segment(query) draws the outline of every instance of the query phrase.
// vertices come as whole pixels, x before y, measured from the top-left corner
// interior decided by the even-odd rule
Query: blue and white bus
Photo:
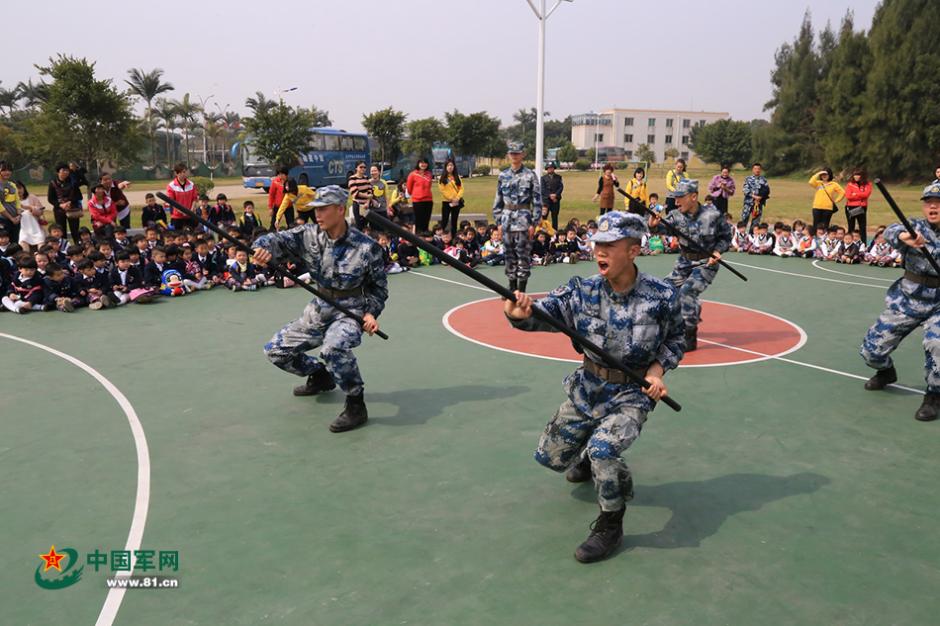
[[[308,151],[301,155],[301,162],[290,169],[289,176],[299,182],[316,188],[328,185],[340,185],[345,187],[347,178],[355,169],[355,164],[359,161],[364,161],[368,167],[371,163],[368,135],[329,128],[312,128]],[[243,186],[247,188],[269,190],[271,179],[275,174],[274,167],[262,159],[253,156],[249,140],[241,147],[244,151]]]

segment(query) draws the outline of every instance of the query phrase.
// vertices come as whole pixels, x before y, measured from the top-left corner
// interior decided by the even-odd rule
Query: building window
[[[698,121],[699,126],[705,126],[706,124],[706,120],[702,119]]]
[[[656,124],[656,119],[654,118],[649,118],[648,121],[648,127],[651,128],[655,128]]]
[[[595,136],[594,141],[597,142],[603,142],[604,140],[604,134],[602,133],[595,133]]]
[[[624,137],[624,143],[628,144],[633,142],[633,134],[625,134]]]
[[[689,141],[689,136],[687,135],[683,135],[682,138],[682,144],[684,145],[688,145]]]
[[[651,134],[647,136],[647,144],[652,145],[655,143],[655,135]]]
[[[626,160],[632,160],[633,158],[633,151],[631,150],[625,150],[624,155]]]
[[[667,135],[665,138],[665,144],[667,145],[671,145],[673,142],[673,136],[671,135]]]
[[[684,151],[682,152],[681,153],[681,158],[686,160],[689,159],[689,153],[688,151]]]
[[[683,123],[682,127],[688,129],[686,128],[690,128],[691,120],[689,119],[683,119]]]
[[[674,120],[672,119],[667,119],[666,122],[666,127],[668,128],[672,128]]]
[[[631,126],[631,128],[634,124],[634,118],[630,117],[626,117],[624,121],[624,125],[627,126]]]

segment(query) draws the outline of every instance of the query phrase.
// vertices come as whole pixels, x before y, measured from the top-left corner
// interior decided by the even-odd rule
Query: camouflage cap
[[[337,205],[346,206],[348,198],[348,191],[336,185],[330,185],[316,189],[316,197],[314,201],[309,204],[313,207],[320,207],[332,205]]]
[[[923,200],[940,198],[940,183],[934,182],[924,188],[922,195],[920,199]]]
[[[678,198],[693,193],[698,193],[699,189],[699,184],[697,180],[692,180],[686,179],[677,183],[676,188],[674,191],[669,192],[668,197],[673,198]]]
[[[641,239],[648,231],[646,221],[639,215],[621,211],[611,211],[599,218],[597,230],[589,239],[594,242],[612,242],[627,238]]]
[[[514,153],[524,153],[524,144],[520,142],[509,142],[507,145],[507,152],[511,154]]]

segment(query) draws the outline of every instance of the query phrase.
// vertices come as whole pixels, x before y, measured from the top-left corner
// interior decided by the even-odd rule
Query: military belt
[[[531,210],[532,206],[530,202],[527,204],[505,204],[504,208],[511,211],[524,209]]]
[[[332,299],[336,299],[352,297],[364,296],[364,291],[361,286],[351,289],[344,290],[328,288],[318,283],[317,288],[320,292]]]
[[[609,369],[595,362],[586,356],[583,356],[583,368],[587,371],[604,380],[610,383],[617,384],[625,384],[632,381],[625,372],[618,369]],[[635,372],[640,379],[644,378],[645,376]]]
[[[912,282],[923,285],[929,288],[936,288],[940,287],[940,277],[937,276],[917,274],[906,270],[904,273],[903,278]]]
[[[682,250],[681,255],[683,257],[690,261],[700,261],[708,259],[712,257],[712,253],[698,253],[685,250]]]

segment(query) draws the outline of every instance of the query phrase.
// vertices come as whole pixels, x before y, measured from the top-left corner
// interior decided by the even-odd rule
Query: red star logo
[[[52,568],[54,568],[61,572],[60,561],[67,555],[56,553],[54,545],[50,549],[50,553],[43,555],[44,554],[37,555],[46,562],[44,572]]]

